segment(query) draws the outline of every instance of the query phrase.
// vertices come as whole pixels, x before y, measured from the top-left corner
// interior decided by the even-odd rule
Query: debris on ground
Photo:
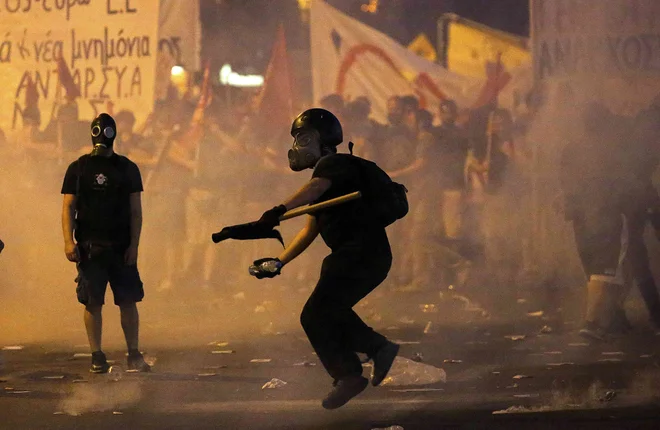
[[[423,354],[419,352],[413,354],[412,360],[416,362],[422,362],[423,360]]]
[[[418,306],[420,306],[420,310],[425,313],[434,313],[438,312],[438,310],[435,304],[422,304]]]
[[[523,304],[527,303],[527,300],[522,298],[518,299],[517,298],[517,303],[519,304]]]
[[[402,357],[397,356],[387,376],[381,385],[401,386],[424,385],[429,385],[441,382],[446,382],[446,372],[442,369],[427,364],[421,363]]]
[[[386,428],[374,428],[371,430],[405,430],[402,426],[396,425],[391,426]]]
[[[215,350],[210,352],[213,354],[233,354],[237,351],[231,350]]]
[[[604,359],[599,359],[598,362],[607,362],[614,363],[623,361],[622,359],[618,358],[608,358]]]
[[[215,341],[207,344],[207,346],[213,346],[221,348],[229,345],[229,342],[225,341],[217,342],[219,341]]]
[[[598,400],[601,402],[607,402],[611,401],[617,396],[617,392],[612,390],[608,391]]]
[[[557,363],[549,363],[547,364],[548,366],[557,367],[574,365],[574,363],[572,362],[561,362]]]
[[[444,389],[442,388],[418,388],[414,389],[393,389],[389,391],[395,392],[399,392],[403,393],[410,392],[431,392],[444,391]]]
[[[92,356],[92,354],[90,353],[74,353],[72,358],[74,359],[83,358],[91,358]]]
[[[529,312],[526,314],[530,317],[540,317],[544,315],[544,311],[542,310],[538,310],[540,311]]]
[[[253,363],[268,363],[272,361],[272,359],[268,358],[264,359],[251,359],[250,362]]]
[[[514,376],[513,377],[512,379],[520,380],[521,379],[528,379],[532,378],[532,376],[519,374]]]
[[[243,300],[247,297],[246,296],[244,292],[241,292],[237,293],[232,296],[234,300]]]
[[[602,352],[602,355],[609,356],[620,356],[625,355],[625,353],[621,351],[617,351],[613,352]]]
[[[431,321],[428,321],[423,331],[424,334],[432,334],[438,332],[433,327]]]
[[[513,395],[513,397],[518,398],[536,398],[540,396],[538,393],[532,393],[528,394],[517,394]]]
[[[512,406],[506,409],[491,412],[494,415],[500,414],[521,413],[531,413],[546,412],[551,410],[550,406],[546,406],[530,408],[523,406]]]
[[[284,381],[276,378],[274,378],[262,386],[262,389],[273,389],[280,388],[288,384]]]
[[[585,347],[589,346],[589,343],[569,343],[568,346],[575,347]]]
[[[444,362],[442,363],[453,364],[459,364],[464,362],[461,360],[450,359],[446,359],[442,361]]]
[[[564,353],[561,351],[544,351],[545,352],[542,354],[548,355],[560,355]]]
[[[24,349],[24,346],[20,345],[12,345],[8,346],[5,346],[1,349],[4,351],[19,351]]]
[[[301,361],[303,362],[294,363],[293,366],[310,367],[316,366],[316,363],[308,361]]]
[[[113,411],[112,414],[115,415],[123,415],[123,412],[119,411]]]
[[[210,373],[210,372],[208,373],[198,373],[197,376],[200,377],[210,377],[218,375],[215,373]]]
[[[397,321],[403,324],[408,324],[408,325],[416,323],[414,322],[416,321],[406,316],[405,316],[401,318]]]
[[[53,380],[57,380],[64,379],[64,375],[53,375],[51,376],[43,376],[42,379]]]
[[[546,325],[539,330],[540,335],[541,334],[549,334],[553,332],[553,330],[550,326]]]
[[[399,345],[418,345],[422,343],[419,341],[412,341],[398,340],[394,340],[393,342]]]
[[[513,341],[520,341],[525,339],[526,337],[526,335],[506,335],[508,336],[504,336],[504,337]]]

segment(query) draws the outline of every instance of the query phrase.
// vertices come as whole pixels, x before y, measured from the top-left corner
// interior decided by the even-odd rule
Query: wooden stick
[[[278,219],[281,221],[287,220],[289,219],[330,207],[361,198],[361,192],[358,191],[328,200],[323,202],[294,209],[287,212]]]

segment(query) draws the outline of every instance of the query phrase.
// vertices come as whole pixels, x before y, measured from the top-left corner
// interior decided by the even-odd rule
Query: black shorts
[[[77,264],[78,272],[76,294],[80,303],[87,306],[103,305],[107,284],[110,283],[114,298],[114,303],[119,306],[138,302],[142,300],[144,296],[143,285],[136,265],[129,266],[124,263],[124,252],[109,246],[92,246],[90,250],[90,244],[79,245],[81,261]]]
[[[577,248],[585,273],[590,280],[599,280],[615,284],[623,284],[623,265],[626,255],[628,244],[628,237],[625,217],[619,213],[607,213],[602,212],[587,214],[574,220],[573,224]]]

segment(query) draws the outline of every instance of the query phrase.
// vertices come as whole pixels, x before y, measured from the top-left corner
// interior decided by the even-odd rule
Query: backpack
[[[376,163],[356,156],[353,156],[360,169],[363,186],[361,190],[364,200],[370,212],[370,216],[374,218],[378,223],[384,227],[388,226],[407,215],[409,208],[407,196],[408,189],[402,184],[393,181],[386,172],[379,167]],[[351,149],[353,145],[348,145]]]

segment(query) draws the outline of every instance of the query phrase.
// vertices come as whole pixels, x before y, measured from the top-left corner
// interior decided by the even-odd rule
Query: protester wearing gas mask
[[[151,370],[138,349],[138,333],[139,317],[136,303],[142,300],[144,293],[137,266],[138,248],[142,224],[141,193],[143,189],[140,172],[137,166],[127,158],[114,153],[113,145],[117,132],[114,118],[104,112],[91,122],[92,151],[70,164],[65,175],[62,188],[63,199],[62,222],[66,258],[77,265],[78,272],[76,292],[79,302],[85,306],[84,320],[92,355],[91,373],[108,373],[109,366],[101,347],[102,327],[102,310],[106,288],[109,282],[113,292],[115,304],[120,308],[122,326],[128,349],[128,369],[142,371]]]
[[[263,258],[254,262],[251,273],[259,279],[279,275],[282,268],[307,249],[319,234],[332,252],[324,259],[319,281],[301,313],[301,323],[322,364],[335,382],[332,390],[321,403],[326,410],[339,408],[366,388],[368,380],[362,376],[362,365],[356,352],[365,353],[374,360],[374,373],[372,384],[377,387],[386,376],[400,348],[366,325],[351,308],[374,289],[387,277],[392,261],[392,254],[384,226],[372,219],[363,198],[348,203],[325,209],[308,216],[307,224],[277,258]],[[294,120],[291,131],[295,143],[288,153],[289,167],[297,172],[313,168],[312,179],[282,204],[264,213],[258,222],[267,230],[279,225],[279,217],[287,211],[303,205],[320,202],[361,190],[366,173],[360,167],[363,160],[348,154],[338,154],[336,148],[343,140],[342,128],[337,118],[329,111],[322,109],[311,109],[302,113]]]

